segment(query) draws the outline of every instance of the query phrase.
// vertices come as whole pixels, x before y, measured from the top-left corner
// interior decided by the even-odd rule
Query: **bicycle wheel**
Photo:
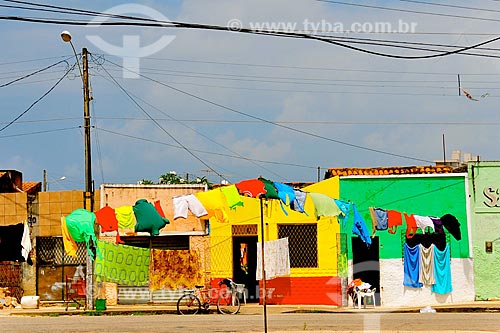
[[[217,307],[218,311],[222,314],[236,314],[239,312],[240,308],[240,303],[239,298],[235,295],[231,293],[222,293],[218,299],[217,303]]]
[[[177,302],[177,313],[183,315],[193,315],[199,312],[201,306],[199,298],[192,294],[186,294],[182,296],[181,296]]]

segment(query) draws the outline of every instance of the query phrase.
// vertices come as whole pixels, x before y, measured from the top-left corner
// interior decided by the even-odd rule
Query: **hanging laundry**
[[[426,233],[426,228],[429,228],[433,231],[431,232],[435,232],[434,225],[434,224],[430,217],[428,216],[426,216],[414,215],[417,227],[421,229],[423,233]]]
[[[295,189],[294,188],[294,192],[295,198],[291,204],[290,203],[290,208],[295,211],[302,212],[300,213],[305,213],[304,206],[305,208],[305,202],[307,197],[307,193],[301,190]]]
[[[398,226],[402,226],[402,216],[401,212],[394,210],[388,210],[388,232],[392,234],[395,234]]]
[[[432,244],[427,248],[423,245],[419,243],[420,251],[420,258],[419,277],[419,281],[424,285],[431,285],[435,284],[434,269],[434,244]]]
[[[25,261],[25,260],[22,254],[22,244],[21,246],[24,230],[24,223],[17,223],[19,224],[4,226],[0,226],[0,261],[17,261],[21,262]]]
[[[126,205],[116,208],[115,209],[116,216],[118,223],[118,227],[121,229],[132,229],[132,231],[135,227],[136,221],[132,206]]]
[[[435,232],[440,234],[444,233],[443,225],[440,218],[438,217],[430,217],[434,225],[434,228]]]
[[[453,288],[452,287],[451,271],[450,262],[450,247],[448,243],[444,251],[439,250],[437,247],[434,247],[434,264],[435,284],[431,287],[431,291],[438,294],[446,294],[452,292]]]
[[[76,243],[72,237],[71,236],[67,228],[66,221],[66,219],[63,215],[61,218],[61,230],[63,242],[63,244],[66,255],[76,258],[78,258],[77,253],[78,247]]]
[[[197,285],[204,285],[204,278],[201,265],[202,263],[199,251],[195,250],[167,250],[151,249],[151,260],[149,268],[149,290],[152,291],[166,289],[180,289],[185,288],[192,289]]]
[[[31,240],[29,227],[27,223],[23,223],[24,225],[22,238],[21,243],[22,248],[21,253],[26,262],[29,258],[29,253],[30,253],[32,249],[32,245]]]
[[[351,208],[351,203],[349,202],[338,199],[334,199],[334,201],[338,208],[340,209],[341,213],[338,217],[338,220],[341,226],[341,228],[345,228],[347,224],[348,219]]]
[[[446,229],[457,241],[461,240],[461,235],[460,224],[456,217],[450,214],[446,214],[440,218],[442,223],[442,224]]]
[[[269,241],[264,242],[264,263],[266,280],[282,276],[286,276],[290,275],[290,268],[289,247],[288,238],[281,238],[277,240]],[[262,245],[259,241],[257,244],[257,257],[256,280],[262,280]]]
[[[94,227],[96,217],[94,213],[83,209],[76,209],[68,215],[65,218],[68,231],[72,238],[76,242],[85,242],[91,261],[95,259],[96,251],[96,243],[97,239],[95,234]]]
[[[336,204],[332,198],[324,194],[312,192],[310,192],[309,195],[313,202],[315,207],[315,213],[317,220],[322,216],[337,216],[341,214],[341,211]]]
[[[219,189],[215,189],[204,192],[198,192],[194,194],[202,204],[207,211],[208,215],[205,217],[208,219],[214,217],[220,222],[228,222],[229,220],[228,214],[229,208],[226,197],[224,195]]]
[[[155,202],[154,200],[154,206],[157,211],[161,217],[166,218],[166,216],[163,210],[161,205],[160,200],[156,200]]]
[[[117,221],[115,210],[109,206],[105,206],[97,211],[95,213],[97,221],[101,228],[101,232],[111,232],[116,231],[116,243],[123,243],[120,237],[118,227],[118,219]]]
[[[249,197],[258,198],[262,195],[266,195],[266,191],[265,186],[263,182],[257,179],[252,179],[248,180],[244,180],[237,183],[235,185],[241,195],[244,195]]]
[[[124,245],[98,240],[97,245],[100,255],[98,255],[95,261],[95,269],[94,273],[98,282],[111,282],[129,286],[143,286],[147,285],[149,278],[150,249]]]
[[[264,183],[264,187],[266,192],[264,195],[266,198],[271,199],[280,199],[280,198],[276,189],[273,182],[264,178],[260,177],[257,179],[261,181]]]
[[[406,213],[404,213],[406,224],[407,229],[406,230],[406,237],[408,238],[412,238],[416,233],[418,229],[416,222],[416,221],[413,214],[409,215]]]
[[[274,182],[274,185],[278,192],[279,199],[280,199],[283,204],[287,205],[291,205],[292,203],[296,198],[294,189],[289,185],[277,182]]]
[[[188,208],[191,212],[191,213],[197,217],[202,217],[200,216],[209,215],[205,208],[202,204],[194,194],[189,194],[185,195],[173,197],[174,215],[174,219],[182,218],[186,219],[188,215]]]
[[[404,243],[404,276],[403,285],[409,287],[416,288],[420,288],[424,285],[419,282],[420,260],[420,247],[421,246],[417,245],[413,247],[409,247],[408,244]]]
[[[375,235],[376,230],[387,230],[388,226],[388,215],[387,211],[380,208],[370,207],[370,214],[372,218],[372,235]]]
[[[372,241],[367,227],[365,222],[355,206],[355,204],[352,204],[352,206],[354,221],[352,229],[352,233],[359,236],[363,242],[367,245],[368,249],[371,245]]]
[[[165,225],[171,223],[167,218],[162,218],[152,204],[145,199],[138,199],[133,207],[133,211],[136,219],[135,232],[149,232],[152,236],[156,236],[159,234],[159,230],[162,229]]]
[[[244,204],[239,194],[238,190],[234,184],[230,185],[220,187],[220,189],[225,197],[226,197],[227,205],[228,205],[230,209],[236,209],[236,207],[240,206],[244,206]]]

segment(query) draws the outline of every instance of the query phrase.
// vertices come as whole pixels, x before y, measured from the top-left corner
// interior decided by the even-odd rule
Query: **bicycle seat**
[[[195,287],[199,289],[201,289],[205,287],[202,285],[196,285]]]

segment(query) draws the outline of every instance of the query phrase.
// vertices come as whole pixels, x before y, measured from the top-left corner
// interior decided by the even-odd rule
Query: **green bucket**
[[[95,308],[97,311],[101,311],[106,310],[106,299],[96,299],[95,304]]]

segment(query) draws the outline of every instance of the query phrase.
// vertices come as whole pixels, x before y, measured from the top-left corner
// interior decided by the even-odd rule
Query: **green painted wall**
[[[355,204],[371,232],[372,226],[369,207],[375,207],[388,210],[394,210],[404,213],[440,217],[446,214],[453,214],[460,223],[462,239],[458,242],[450,234],[451,256],[455,258],[470,258],[466,203],[466,179],[465,174],[458,174],[451,176],[446,175],[440,176],[409,176],[387,177],[376,176],[371,178],[363,177],[340,178],[340,199],[349,200]],[[406,230],[406,225],[403,217],[403,226],[398,228],[397,234],[391,234],[387,231],[376,231],[380,241],[380,259],[402,258],[403,254],[402,239],[401,233]],[[346,228],[342,232],[347,232],[349,240],[352,234],[353,217],[351,213]],[[349,250],[349,259],[352,259],[351,241],[348,241]]]
[[[500,269],[500,162],[472,162],[468,164],[469,184],[471,195],[472,227],[472,235],[474,262],[474,279],[476,298],[482,300],[494,298],[500,298],[500,290],[496,276]],[[486,253],[485,241],[493,241],[493,251],[490,253]]]

